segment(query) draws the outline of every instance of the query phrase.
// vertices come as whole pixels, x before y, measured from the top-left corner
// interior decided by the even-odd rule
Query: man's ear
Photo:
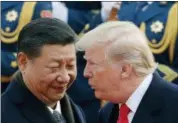
[[[26,54],[22,52],[19,52],[17,55],[17,60],[19,68],[21,72],[24,71],[27,65],[28,58]]]
[[[130,76],[132,71],[132,65],[130,64],[124,64],[122,67],[121,77],[124,78],[126,78]]]

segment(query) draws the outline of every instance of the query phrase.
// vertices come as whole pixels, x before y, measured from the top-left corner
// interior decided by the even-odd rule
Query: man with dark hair
[[[41,18],[33,21],[25,26],[21,31],[19,36],[18,45],[17,61],[19,66],[20,72],[16,74],[16,75],[13,81],[2,95],[2,123],[10,123],[14,122],[23,123],[32,123],[30,122],[39,123],[85,123],[84,115],[80,109],[65,93],[76,77],[76,57],[75,42],[78,38],[72,29],[66,24],[62,21],[57,19],[47,18]]]

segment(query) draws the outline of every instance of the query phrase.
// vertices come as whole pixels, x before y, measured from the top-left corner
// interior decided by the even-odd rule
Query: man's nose
[[[84,77],[89,78],[93,75],[92,74],[90,70],[88,65],[86,65],[84,71],[83,75],[84,73]]]
[[[60,76],[58,76],[57,80],[60,82],[68,83],[70,79],[70,77],[68,71],[65,69],[64,69],[60,71]]]

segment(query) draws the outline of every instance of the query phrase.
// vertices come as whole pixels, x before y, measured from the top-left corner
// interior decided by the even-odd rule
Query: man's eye
[[[58,70],[60,68],[58,67],[50,67],[50,69],[54,72]]]
[[[67,65],[68,70],[69,69],[73,69],[74,67],[74,65]]]
[[[94,62],[89,62],[90,65],[98,65]]]

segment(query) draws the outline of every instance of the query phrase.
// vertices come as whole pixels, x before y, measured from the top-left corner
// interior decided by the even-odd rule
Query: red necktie
[[[118,123],[129,123],[128,116],[128,115],[130,111],[130,110],[127,106],[126,104],[122,104],[120,108],[120,111],[119,116],[117,122]]]

